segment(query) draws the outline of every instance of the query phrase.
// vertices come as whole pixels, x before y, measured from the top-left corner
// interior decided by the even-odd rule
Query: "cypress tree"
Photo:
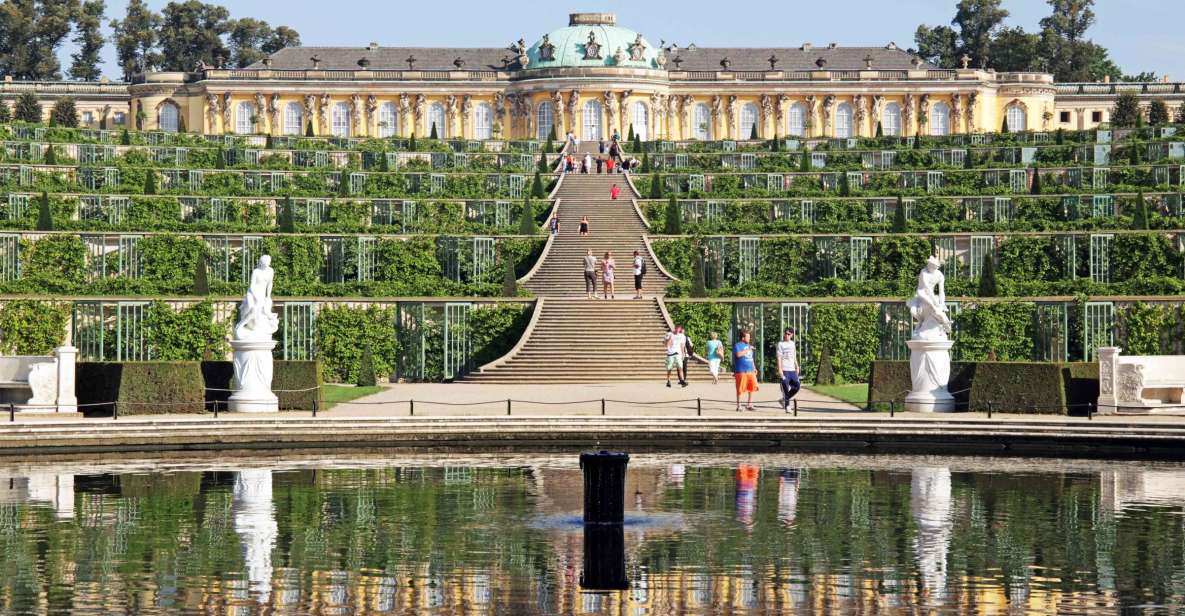
[[[1065,132],[1063,128],[1058,128],[1055,135],[1055,145],[1064,145],[1065,141]]]
[[[274,147],[273,137],[270,133],[266,135],[265,144],[265,149],[272,150]]]
[[[305,137],[314,137],[315,135],[313,124],[311,119],[307,122],[306,126]]]
[[[210,294],[206,257],[204,253],[198,256],[195,266],[194,278],[192,294],[198,296],[204,296]]]
[[[363,349],[360,360],[358,376],[355,385],[359,387],[372,387],[376,386],[377,382],[374,365],[373,352],[370,344],[366,344]]]
[[[44,163],[47,165],[57,165],[56,155],[56,151],[52,143],[47,148],[44,157]]]
[[[835,385],[835,378],[833,364],[831,357],[831,350],[829,346],[824,346],[819,358],[819,364],[816,372],[815,385]]]
[[[811,169],[811,165],[809,151],[803,150],[800,157],[799,170],[801,172],[809,172]]]
[[[879,139],[883,137],[883,127],[881,121],[878,120],[876,127],[875,137]]]
[[[11,109],[6,101],[0,99],[0,123],[10,123],[12,120],[12,113]]]
[[[1040,169],[1034,164],[1033,171],[1033,179],[1030,191],[1032,195],[1040,195],[1042,191]]]
[[[996,297],[1000,294],[994,268],[994,260],[991,254],[984,256],[982,267],[978,283],[978,297]]]
[[[554,142],[554,137],[549,135],[549,136],[544,146],[544,153],[552,153],[555,151]],[[551,132],[554,134],[554,127]]]
[[[651,199],[659,199],[663,198],[663,179],[661,174],[655,174],[651,179],[651,185],[648,197]]]
[[[341,170],[338,175],[338,183],[337,188],[338,196],[347,197],[351,194],[350,189],[349,174],[348,170]]]
[[[19,121],[37,124],[41,122],[43,117],[43,112],[40,104],[35,94],[31,92],[24,92],[17,98],[13,114],[15,119]]]
[[[278,230],[282,233],[295,233],[295,224],[294,205],[291,197],[286,197],[281,205],[279,213]]]
[[[533,198],[541,199],[545,197],[544,188],[541,179],[541,175],[539,171],[536,171],[533,179],[530,193]]]
[[[1149,123],[1153,126],[1161,126],[1170,122],[1170,116],[1168,107],[1166,103],[1163,99],[1157,99],[1152,102],[1149,109]]]
[[[651,165],[650,160],[648,156],[648,152],[644,152],[641,166],[640,173],[651,173]]]
[[[389,158],[388,157],[388,153],[384,151],[378,153],[380,157],[379,171],[385,173],[391,171]]]
[[[517,281],[515,271],[514,261],[507,253],[507,251],[503,250],[502,258],[504,274],[503,272],[502,295],[505,297],[515,297],[517,294]]]
[[[920,150],[922,147],[922,137],[919,128],[919,133],[914,137],[913,144],[913,150]]]
[[[537,172],[548,172],[548,162],[546,153],[541,153],[538,161],[537,168]]]
[[[671,196],[665,209],[664,224],[664,232],[669,235],[682,235],[682,224],[680,208],[675,197]]]
[[[973,169],[976,163],[975,160],[975,151],[972,149],[968,149],[964,158],[964,169]]]
[[[1138,147],[1136,144],[1130,144],[1127,149],[1129,158],[1129,165],[1140,165],[1140,155]]]
[[[635,133],[634,128],[632,122],[629,124],[627,136],[627,140],[631,142],[635,141]]]
[[[757,141],[759,138],[758,131],[756,122],[751,127],[751,131],[749,137],[750,141]]]
[[[41,231],[50,231],[54,230],[53,219],[47,192],[43,191],[38,206],[38,217],[36,226],[36,230]]]
[[[905,207],[902,196],[898,195],[891,229],[892,233],[905,233],[908,228],[908,221],[906,215]]]
[[[1001,129],[1001,134],[1007,134],[1010,132],[1008,122],[1006,117],[1002,122]]]
[[[1147,203],[1143,191],[1139,191],[1134,204],[1132,229],[1139,230],[1147,230],[1149,227],[1149,213]]]
[[[410,151],[416,151],[417,147],[416,136],[413,131],[409,140],[408,149]]]
[[[120,137],[120,145],[126,146],[131,145],[131,139],[129,131],[126,128],[122,130]]]
[[[695,246],[695,257],[693,261],[693,277],[692,282],[691,297],[701,298],[707,296],[706,281],[706,276],[704,264],[705,254],[699,246]]]
[[[635,134],[632,140],[634,148],[634,153],[643,152],[643,148],[641,138],[639,134]]]
[[[537,234],[538,231],[531,197],[525,197],[520,217],[518,234],[528,236]]]
[[[846,172],[840,172],[839,193],[840,197],[849,197],[851,194],[850,184]]]
[[[225,152],[222,146],[220,146],[216,149],[215,156],[215,161],[214,161],[216,169],[225,169],[226,165]]]
[[[1142,118],[1142,114],[1139,107],[1139,100],[1136,94],[1132,92],[1124,92],[1115,97],[1115,104],[1110,115],[1111,125],[1117,128],[1127,128],[1139,125]]]
[[[157,186],[155,170],[150,168],[146,172],[143,190],[143,194],[148,195],[153,195],[157,194]]]
[[[434,121],[431,126],[431,129],[429,137],[430,140],[437,140],[438,136],[437,127]]]

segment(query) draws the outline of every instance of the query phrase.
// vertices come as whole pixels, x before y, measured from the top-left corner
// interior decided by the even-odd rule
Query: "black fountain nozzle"
[[[625,474],[629,459],[628,453],[602,451],[581,453],[580,464],[584,479],[584,535],[583,568],[580,583],[585,590],[601,591],[624,590],[629,588],[625,565],[624,536]]]

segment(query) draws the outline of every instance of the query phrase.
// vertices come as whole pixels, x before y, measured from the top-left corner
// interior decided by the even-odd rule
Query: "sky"
[[[481,1],[317,0],[228,0],[221,2],[235,18],[248,16],[297,29],[305,45],[362,47],[371,42],[392,46],[505,47],[522,36],[530,44],[547,31],[567,25],[568,12],[615,12],[619,24],[642,33],[653,45],[663,40],[685,46],[692,43],[702,46],[798,46],[802,44],[883,45],[893,41],[903,48],[914,47],[913,34],[919,24],[949,24],[957,0],[799,0],[726,2],[701,0],[658,1],[654,0],[602,0],[572,4],[526,0],[514,2]],[[1113,60],[1129,75],[1148,70],[1175,80],[1185,80],[1185,38],[1180,35],[1181,24],[1185,23],[1185,0],[1095,0],[1096,23],[1088,36],[1109,49]],[[1006,24],[1037,32],[1039,20],[1050,12],[1046,0],[1004,0],[1004,6],[1011,14]],[[104,48],[103,74],[113,79],[120,77],[112,44]],[[124,17],[126,0],[107,0],[107,20]],[[62,49],[63,70],[69,66],[71,47]],[[160,11],[168,0],[147,0],[153,10]]]

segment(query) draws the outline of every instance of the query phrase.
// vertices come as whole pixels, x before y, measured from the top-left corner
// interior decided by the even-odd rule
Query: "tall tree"
[[[1095,15],[1092,9],[1095,0],[1046,0],[1052,9],[1052,14],[1040,21],[1042,46],[1042,55],[1047,65],[1047,70],[1054,74],[1056,80],[1067,82],[1092,80],[1092,64],[1097,65],[1106,55],[1106,51],[1086,38],[1086,33],[1095,20]]]
[[[919,25],[914,37],[917,45],[917,53],[924,60],[941,67],[953,68],[958,66],[958,35],[953,29],[947,26],[931,27],[924,25]]]
[[[202,62],[217,65],[228,60],[229,52],[222,39],[230,30],[229,11],[224,7],[202,3],[198,0],[186,0],[182,2],[171,2],[163,9],[160,33],[160,47],[163,58],[160,69],[171,71],[189,71]]]
[[[1022,27],[1009,28],[1005,27],[1000,30],[991,41],[988,47],[989,66],[999,71],[1017,72],[1039,71],[1043,69],[1042,63],[1039,53],[1041,38],[1038,34],[1026,32]]]
[[[249,18],[242,18],[232,22],[228,38],[231,56],[231,65],[242,68],[259,61],[268,55],[284,48],[300,45],[300,35],[294,30],[286,26],[280,26],[274,29],[265,21]]]
[[[61,66],[57,57],[57,51],[71,31],[71,26],[80,9],[79,0],[7,0],[0,4],[0,73],[18,79],[43,80],[61,78]]]
[[[915,34],[915,41],[918,45],[920,55],[927,60],[948,68],[961,67],[961,58],[965,55],[969,57],[972,66],[983,66],[987,62],[993,37],[1009,13],[1001,7],[1002,0],[960,0],[956,6],[956,13],[951,22],[952,27],[940,26],[936,27],[920,26]]]
[[[75,79],[93,81],[99,79],[101,72],[99,67],[100,59],[100,54],[105,42],[101,29],[106,8],[104,0],[85,0],[82,5],[76,21],[76,33],[73,40],[79,49],[72,56],[73,61],[69,71],[69,76]]]
[[[160,28],[162,17],[148,8],[143,0],[129,0],[125,20],[114,20],[110,23],[119,63],[124,80],[130,80],[132,76],[141,71],[158,69],[163,61],[157,47],[159,39],[157,33]]]

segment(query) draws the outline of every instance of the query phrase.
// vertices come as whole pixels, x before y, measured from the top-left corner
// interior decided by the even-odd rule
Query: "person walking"
[[[586,153],[584,159],[582,173],[587,174],[591,172],[592,164],[592,157],[590,153]]]
[[[597,174],[602,174],[604,168],[605,160],[602,156],[598,156],[595,162],[596,164]]]
[[[600,155],[604,155],[606,151],[606,147],[605,142],[603,139],[599,141],[598,152]]]
[[[617,200],[620,194],[621,190],[617,184],[613,184],[610,191],[611,199],[613,200]]]
[[[614,285],[615,263],[611,251],[606,251],[601,263],[603,295],[603,299],[615,299],[614,290]]]
[[[589,222],[586,216],[582,216],[579,225],[579,234],[583,237],[588,236],[589,232]]]
[[[750,343],[750,333],[742,330],[738,341],[733,348],[734,364],[733,364],[735,384],[737,411],[741,411],[741,398],[743,394],[747,394],[746,410],[753,411],[752,397],[753,393],[759,390],[754,359],[754,350]]]
[[[633,270],[635,293],[634,299],[642,299],[643,278],[646,272],[646,264],[644,259],[640,256],[640,252],[635,250],[633,254]]]
[[[682,344],[683,344],[682,351],[683,385],[685,388],[689,383],[690,374],[688,369],[690,361],[694,354],[694,344],[684,328],[680,325],[679,330],[683,337]]]
[[[781,383],[782,396],[781,400],[783,411],[788,408],[794,396],[799,392],[801,385],[798,373],[799,369],[794,339],[795,335],[795,329],[789,328],[784,331],[783,340],[777,344],[777,355],[782,376]]]
[[[606,172],[610,174],[614,173],[614,167],[615,163],[614,158],[610,157],[606,159]]]
[[[683,375],[681,372],[680,349],[677,328],[669,331],[664,338],[665,358],[665,366],[667,374],[666,383],[667,388],[672,387],[671,382],[671,373],[674,371],[679,383],[683,383]]]
[[[586,294],[588,299],[596,299],[596,280],[597,260],[593,253],[592,249],[588,249],[583,259],[583,270],[586,289]]]
[[[552,236],[558,235],[560,228],[560,222],[557,216],[553,216],[549,224],[550,231]]]
[[[724,357],[723,346],[722,342],[718,338],[717,332],[710,332],[705,351],[705,357],[707,358],[709,370],[712,377],[714,386],[718,384],[718,378],[721,362]]]

